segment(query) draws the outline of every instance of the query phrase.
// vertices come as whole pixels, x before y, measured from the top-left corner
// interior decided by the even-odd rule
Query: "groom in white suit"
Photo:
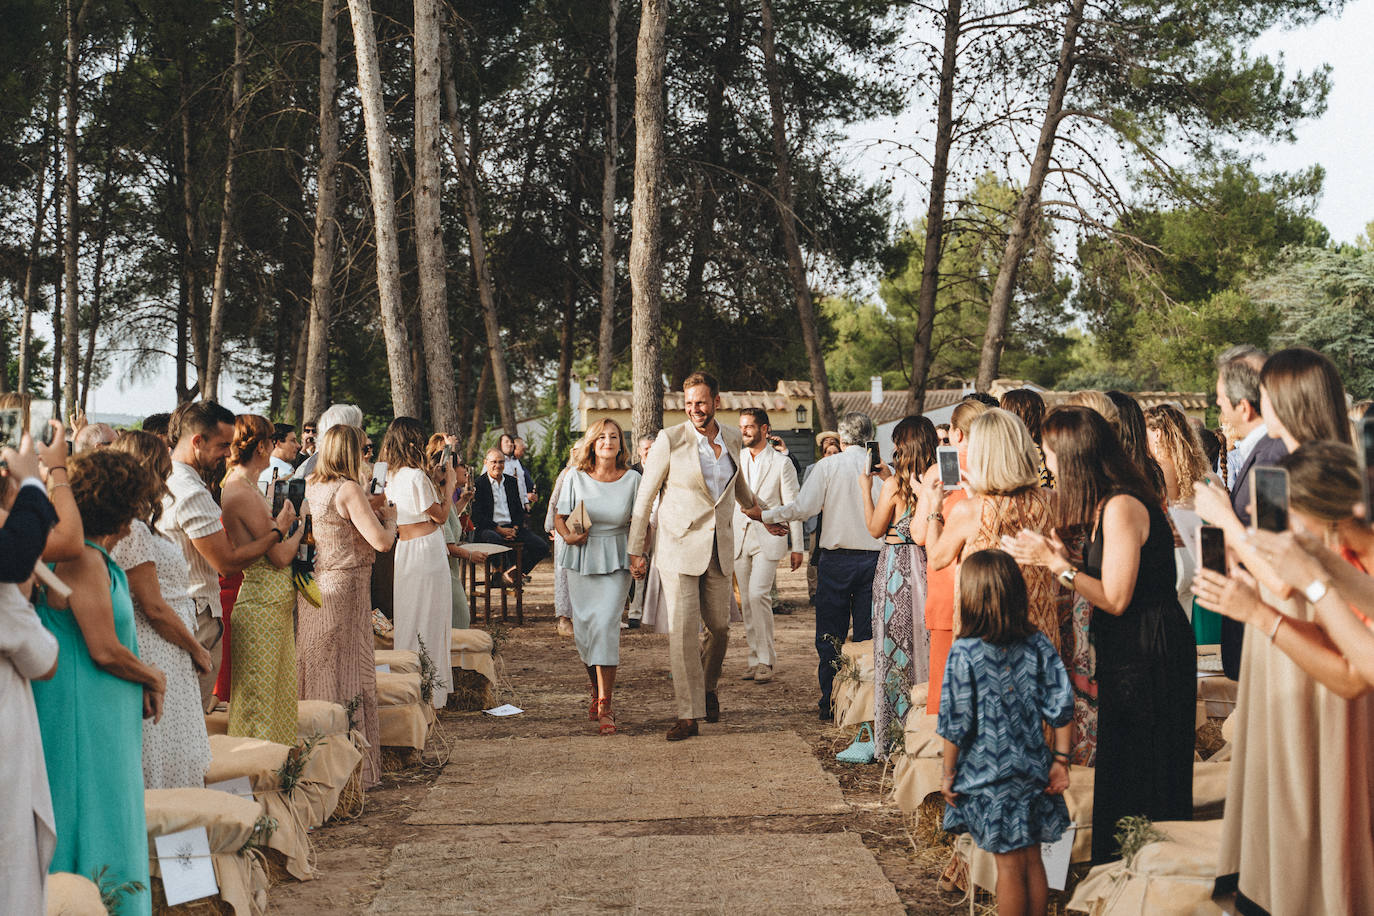
[[[772,680],[775,661],[772,594],[778,563],[788,551],[787,539],[770,533],[765,524],[738,512],[734,516],[734,573],[741,597],[741,605],[750,653],[743,679],[763,683]],[[746,408],[740,412],[739,423],[741,438],[741,473],[762,508],[775,508],[794,502],[799,490],[796,471],[791,461],[772,447],[768,439],[770,428],[767,414],[762,408]],[[794,521],[788,526],[792,542],[791,567],[794,571],[803,563],[801,521]]]
[[[714,414],[719,406],[719,387],[714,377],[696,372],[683,382],[686,423],[662,429],[647,455],[628,537],[631,571],[636,580],[647,575],[646,546],[647,525],[654,498],[660,497],[654,562],[659,571],[669,620],[669,651],[678,718],[666,736],[672,742],[698,735],[698,720],[719,721],[720,712],[716,689],[728,641],[730,578],[734,558],[733,520],[736,505],[753,509],[756,501],[739,471],[741,444],[737,430],[717,424]],[[698,637],[703,623],[707,632],[704,641]]]

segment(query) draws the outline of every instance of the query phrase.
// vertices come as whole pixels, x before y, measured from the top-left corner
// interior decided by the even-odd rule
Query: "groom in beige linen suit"
[[[729,605],[734,552],[733,531],[734,506],[753,507],[756,501],[740,471],[741,438],[737,430],[720,426],[714,418],[719,404],[719,385],[712,376],[699,372],[688,376],[683,385],[687,422],[661,431],[648,452],[629,534],[630,569],[637,580],[648,570],[645,555],[646,530],[653,501],[661,495],[657,519],[657,545],[654,560],[659,570],[669,621],[670,661],[679,718],[666,735],[673,742],[698,735],[698,720],[719,721],[719,706],[716,689],[728,641]],[[704,642],[698,636],[703,621],[707,632]]]

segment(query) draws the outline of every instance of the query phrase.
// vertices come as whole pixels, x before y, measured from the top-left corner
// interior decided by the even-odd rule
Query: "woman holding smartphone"
[[[1240,716],[1228,787],[1219,869],[1221,887],[1235,886],[1239,903],[1273,912],[1362,912],[1374,898],[1374,847],[1351,839],[1374,833],[1374,758],[1374,700],[1362,678],[1335,657],[1318,608],[1332,603],[1330,577],[1298,577],[1298,569],[1271,567],[1237,519],[1224,490],[1214,485],[1197,487],[1196,507],[1204,519],[1225,529],[1228,547],[1243,566],[1224,582],[1209,573],[1198,574],[1196,591],[1202,604],[1252,624],[1244,638],[1236,715]],[[1271,355],[1260,373],[1262,410],[1270,436],[1282,439],[1291,452],[1280,464],[1287,474],[1289,501],[1265,508],[1287,513],[1292,530],[1318,536],[1343,553],[1347,564],[1368,570],[1374,554],[1366,526],[1353,520],[1355,502],[1362,501],[1340,373],[1327,357],[1308,348],[1292,348]]]

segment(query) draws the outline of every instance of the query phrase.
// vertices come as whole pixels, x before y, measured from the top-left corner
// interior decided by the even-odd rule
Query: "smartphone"
[[[280,474],[279,468],[273,467],[270,481],[264,482],[260,485],[265,497],[272,498],[274,494],[274,489]]]
[[[1356,446],[1359,451],[1359,458],[1362,471],[1363,495],[1366,523],[1374,516],[1374,509],[1371,505],[1371,499],[1374,494],[1374,419],[1362,418],[1356,425]]]
[[[304,479],[292,478],[287,481],[286,497],[291,503],[298,516],[300,515],[303,502],[305,498],[306,481]]]
[[[30,408],[29,428],[30,436],[35,443],[41,441],[44,446],[51,446],[56,432],[48,419],[42,419]],[[51,420],[57,420],[57,405],[55,402],[51,414]]]
[[[373,494],[385,489],[388,470],[387,462],[376,462],[373,467],[372,479],[369,485],[369,494]]]
[[[272,498],[271,515],[275,519],[282,509],[286,499],[288,480],[277,479],[272,483]]]
[[[1251,523],[1256,529],[1282,533],[1289,528],[1289,504],[1288,475],[1285,469],[1277,467],[1254,467],[1251,474],[1251,490],[1254,509]]]
[[[1201,525],[1198,531],[1198,556],[1201,567],[1223,575],[1227,574],[1225,537],[1223,529],[1219,527],[1207,525]]]
[[[445,445],[442,451],[439,463],[440,468],[446,468],[454,465],[455,454],[451,445]]]
[[[941,446],[936,449],[941,482],[947,490],[959,487],[961,481],[958,448],[951,446]]]
[[[23,422],[21,410],[17,408],[0,409],[0,447],[19,449],[23,432]]]
[[[864,444],[868,454],[869,466],[870,473],[877,473],[882,466],[882,462],[879,442],[870,440]]]

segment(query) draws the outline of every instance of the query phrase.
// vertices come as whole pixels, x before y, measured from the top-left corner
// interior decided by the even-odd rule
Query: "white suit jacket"
[[[787,457],[768,445],[758,457],[752,481],[743,471],[747,457],[741,459],[742,473],[762,508],[776,508],[792,502],[797,498],[799,486],[795,468]],[[776,563],[788,553],[788,537],[771,535],[763,523],[754,521],[738,511],[734,513],[735,557],[758,550],[764,558]],[[789,525],[793,550],[802,551],[802,521],[793,521]]]
[[[657,515],[657,546],[654,561],[661,572],[701,576],[711,563],[713,541],[723,569],[730,569],[735,554],[732,516],[738,512],[736,505],[751,506],[756,502],[740,471],[741,438],[737,429],[722,425],[720,433],[736,469],[718,500],[711,494],[701,470],[696,431],[689,421],[660,431],[648,454],[633,513],[629,537],[629,554],[643,556],[646,552],[646,532],[654,499],[662,493]]]

